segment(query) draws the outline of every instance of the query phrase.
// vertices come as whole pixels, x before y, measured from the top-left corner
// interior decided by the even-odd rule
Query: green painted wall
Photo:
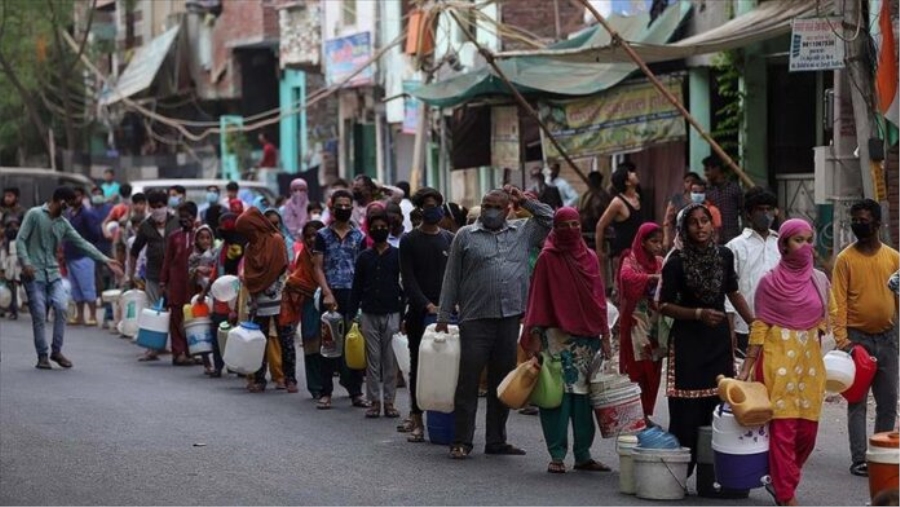
[[[702,67],[689,69],[689,98],[690,112],[705,131],[709,132],[711,128],[710,85],[710,73],[708,68]],[[700,135],[695,129],[689,126],[689,144],[690,170],[702,172],[702,160],[711,154],[711,147]]]

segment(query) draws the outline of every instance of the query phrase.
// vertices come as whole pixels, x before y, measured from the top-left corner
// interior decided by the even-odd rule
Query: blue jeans
[[[57,279],[51,282],[33,280],[24,283],[25,287],[32,321],[35,348],[39,357],[48,355],[48,348],[45,335],[45,328],[48,304],[48,299],[54,311],[52,349],[53,353],[61,352],[67,318],[67,296],[63,286],[62,279]]]

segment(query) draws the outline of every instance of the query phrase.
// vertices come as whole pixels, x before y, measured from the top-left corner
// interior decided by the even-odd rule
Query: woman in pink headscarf
[[[795,491],[800,479],[801,469],[813,450],[825,391],[825,369],[819,344],[820,336],[829,329],[836,309],[826,274],[814,269],[814,231],[805,220],[792,219],[785,222],[779,230],[778,246],[782,256],[779,264],[762,278],[755,296],[756,319],[751,327],[747,357],[737,378],[745,380],[752,376],[766,385],[775,413],[770,425],[770,473],[773,483],[766,487],[779,505],[797,505]]]
[[[284,207],[284,212],[283,217],[285,225],[290,233],[295,237],[302,237],[302,230],[308,219],[308,210],[309,200],[307,183],[302,178],[296,178],[290,182],[290,197]]]

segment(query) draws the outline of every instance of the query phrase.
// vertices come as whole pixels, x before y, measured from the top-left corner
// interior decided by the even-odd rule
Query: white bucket
[[[112,289],[101,292],[101,299],[102,303],[108,303],[110,304],[117,303],[122,294],[122,291],[117,289]]]
[[[846,391],[853,383],[856,373],[856,368],[852,357],[846,352],[839,350],[831,350],[823,358],[826,374],[826,391],[836,394]]]
[[[762,453],[769,450],[770,439],[767,425],[752,427],[746,427],[739,424],[734,416],[724,404],[718,406],[714,411],[712,425],[712,447],[714,451],[734,455],[746,455]]]
[[[620,492],[624,494],[636,494],[636,489],[634,474],[633,450],[638,444],[637,436],[632,435],[624,435],[619,437],[618,436],[616,449],[619,456],[619,480]]]
[[[634,383],[629,385],[610,390],[591,396],[591,402],[603,438],[613,438],[622,433],[635,433],[646,428],[646,423],[640,398],[641,391],[639,386]]]
[[[184,324],[185,335],[187,339],[189,355],[197,355],[211,353],[213,349],[212,343],[213,337],[211,320],[208,318],[196,318]]]
[[[122,327],[120,331],[123,335],[130,337],[134,337],[138,334],[140,316],[144,308],[147,307],[148,301],[147,295],[144,291],[136,290],[129,290],[124,293],[120,299],[120,303],[122,315]]]
[[[392,339],[392,347],[396,360],[398,366],[401,371],[403,378],[409,381],[409,374],[411,365],[411,361],[408,338],[406,334],[400,333],[395,333]]]
[[[682,500],[686,493],[686,488],[688,465],[691,459],[691,452],[689,448],[683,447],[679,449],[644,449],[636,446],[631,454],[634,462],[634,474],[636,494],[638,498],[653,500]]]

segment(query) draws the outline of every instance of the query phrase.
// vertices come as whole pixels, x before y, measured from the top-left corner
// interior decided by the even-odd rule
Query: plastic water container
[[[712,428],[712,446],[714,453],[715,476],[718,486],[733,490],[747,490],[764,486],[768,482],[769,460],[769,438],[768,425],[747,427],[740,424],[728,406],[721,404],[714,410]]]
[[[411,361],[408,338],[404,333],[396,333],[392,339],[392,348],[399,368],[404,379],[408,382],[411,365]]]
[[[622,433],[633,433],[641,431],[647,427],[640,399],[641,390],[637,384],[631,382],[626,376],[616,375],[599,375],[597,381],[591,381],[591,403],[594,409],[596,419],[603,438],[613,438]]]
[[[248,322],[244,322],[229,331],[227,342],[223,355],[223,360],[226,366],[233,371],[242,374],[251,374],[259,370],[262,364],[266,346],[266,338],[256,323]]]
[[[165,350],[168,336],[170,316],[169,312],[162,309],[161,300],[155,308],[144,308],[141,312],[138,324],[139,330],[138,330],[136,343],[140,346],[153,350]]]
[[[240,281],[238,277],[233,275],[225,275],[217,278],[210,287],[210,293],[216,300],[224,302],[230,302],[237,299],[240,289]]]
[[[856,367],[852,357],[846,352],[839,350],[831,350],[823,357],[826,373],[826,379],[825,390],[831,393],[838,394],[847,390],[853,383],[856,373]]]
[[[636,488],[634,474],[633,450],[638,444],[637,436],[631,435],[618,436],[616,450],[619,457],[619,482],[620,492],[624,494],[636,494]]]
[[[772,419],[773,413],[772,405],[765,385],[759,382],[745,382],[719,375],[717,378],[719,397],[730,405],[733,415],[741,425],[750,427],[764,425]]]
[[[9,308],[12,302],[12,290],[4,283],[0,281],[0,309],[5,310]]]
[[[133,337],[137,335],[139,328],[139,319],[142,312],[148,305],[148,298],[145,292],[140,290],[130,290],[123,293],[120,302],[122,317],[120,333],[126,336]]]
[[[454,413],[446,413],[429,410],[425,412],[427,433],[430,442],[434,444],[443,445],[448,445],[452,444],[455,436],[455,418]]]
[[[701,426],[698,431],[697,453],[697,464],[696,487],[698,496],[707,498],[730,499],[742,499],[749,497],[749,490],[734,490],[727,488],[717,487],[714,465],[714,452],[712,446],[712,426]]]
[[[841,394],[846,399],[848,403],[858,403],[866,399],[871,383],[877,370],[877,362],[875,358],[871,356],[863,346],[859,345],[855,345],[851,350],[851,355],[854,361],[856,374],[852,385]]]
[[[117,303],[122,294],[122,291],[117,289],[112,289],[101,292],[101,299],[102,303],[112,304]]]
[[[419,352],[417,374],[416,390],[417,402],[422,410],[429,410],[447,413],[452,413],[455,409],[454,398],[459,375],[460,349],[459,330],[457,326],[449,326],[448,333],[439,333],[434,330],[436,326],[432,324],[427,327],[422,339]]]
[[[541,367],[536,358],[519,364],[516,368],[509,372],[499,385],[497,389],[497,397],[502,403],[511,409],[517,410],[522,408],[529,400],[531,394],[537,382]]]
[[[195,318],[184,325],[185,332],[188,344],[188,350],[190,355],[198,355],[211,353],[213,349],[213,336],[211,319],[207,318]]]
[[[328,311],[321,316],[321,325],[320,352],[323,357],[328,358],[338,358],[342,357],[344,350],[345,329],[343,316],[339,313],[334,311]]]
[[[354,370],[362,370],[366,369],[366,349],[365,340],[359,328],[359,324],[354,322],[351,327],[345,338],[344,349],[345,360],[348,368]]]
[[[228,335],[232,328],[229,322],[225,321],[221,322],[216,332],[216,337],[218,344],[220,355],[224,352],[227,343]]]
[[[900,488],[900,476],[898,476],[900,460],[900,432],[885,432],[876,434],[870,437],[866,458],[868,467],[870,495],[873,499],[881,491]]]
[[[682,500],[686,493],[686,489],[688,466],[691,460],[691,449],[684,447],[677,449],[644,449],[635,446],[632,453],[634,464],[635,492],[638,498],[653,500]]]

